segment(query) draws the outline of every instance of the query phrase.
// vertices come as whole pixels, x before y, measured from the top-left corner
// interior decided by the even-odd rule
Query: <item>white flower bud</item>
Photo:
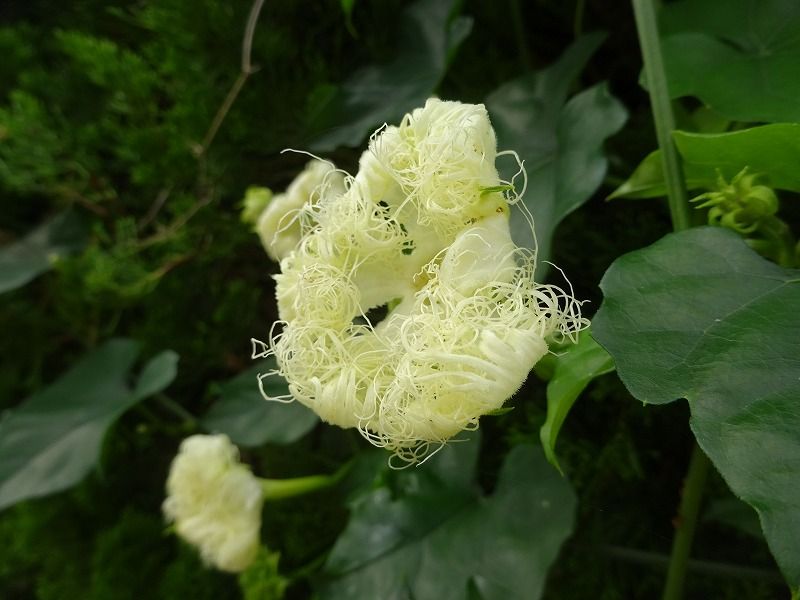
[[[247,568],[255,558],[260,544],[260,530],[263,495],[260,483],[247,467],[239,462],[237,449],[225,435],[193,435],[182,442],[179,452],[172,463],[166,486],[168,495],[162,506],[167,521],[173,522],[177,534],[198,548],[204,562],[224,571],[239,572]]]

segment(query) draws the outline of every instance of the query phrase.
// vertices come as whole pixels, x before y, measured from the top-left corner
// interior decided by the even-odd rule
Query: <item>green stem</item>
[[[665,177],[671,217],[674,230],[679,231],[689,228],[690,222],[690,214],[687,195],[684,182],[679,155],[670,134],[675,128],[675,124],[662,57],[656,17],[656,12],[653,0],[632,0],[644,67],[656,129],[657,138],[662,157],[662,165]]]
[[[520,61],[524,70],[529,70],[533,67],[526,39],[522,12],[519,0],[510,0],[511,20],[514,31]]]
[[[160,405],[173,414],[182,419],[185,424],[189,427],[194,428],[198,426],[198,420],[195,416],[174,400],[162,392],[155,395],[155,399]]]
[[[687,561],[687,571],[702,574],[728,578],[751,579],[757,579],[780,583],[785,581],[778,570],[705,560],[691,559]],[[652,567],[665,571],[669,568],[670,557],[663,554],[632,548],[610,545],[595,546],[595,551],[599,551],[613,560]]]
[[[700,507],[704,487],[711,462],[695,441],[693,448],[676,521],[676,529],[671,552],[669,566],[662,600],[677,600],[682,599],[685,576]]]
[[[269,479],[259,478],[262,486],[265,500],[279,500],[309,493],[314,491],[332,486],[339,482],[344,476],[352,463],[346,463],[337,471],[330,475],[315,475],[303,477],[287,479]]]
[[[585,9],[586,0],[576,0],[576,6],[574,15],[573,28],[573,32],[574,38],[579,38],[583,31],[583,24]]]

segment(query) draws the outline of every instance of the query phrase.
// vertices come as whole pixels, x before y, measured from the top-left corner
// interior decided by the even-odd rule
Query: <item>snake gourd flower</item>
[[[263,501],[262,485],[246,466],[239,462],[237,449],[225,435],[193,435],[182,442],[180,449],[171,466],[166,486],[168,495],[162,506],[166,519],[173,523],[177,534],[198,548],[204,562],[224,571],[239,572],[247,568],[256,557],[260,544],[261,513]]]
[[[274,373],[286,377],[292,397],[311,408],[326,422],[359,429],[368,440],[410,463],[417,462],[462,430],[476,428],[480,417],[498,409],[520,387],[533,365],[548,352],[548,338],[572,337],[587,323],[580,315],[580,303],[559,288],[534,282],[535,252],[517,247],[510,238],[509,209],[518,199],[511,182],[501,180],[494,162],[498,156],[495,135],[484,106],[432,100],[404,117],[399,126],[385,126],[373,134],[355,176],[345,176],[338,194],[329,183],[306,194],[306,204],[291,209],[305,214],[297,244],[280,260],[281,273],[275,276],[280,319],[272,329],[268,345],[254,341],[254,356],[275,355],[278,367]],[[370,310],[385,306],[389,314],[379,323],[369,317]]]

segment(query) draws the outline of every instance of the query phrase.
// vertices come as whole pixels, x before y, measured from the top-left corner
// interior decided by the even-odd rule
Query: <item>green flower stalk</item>
[[[494,162],[498,155],[495,135],[484,106],[432,100],[404,117],[399,126],[385,126],[373,134],[355,176],[345,176],[341,192],[328,176],[294,211],[302,213],[300,240],[281,260],[276,290],[281,321],[274,326],[268,345],[254,340],[254,357],[275,355],[279,374],[288,380],[291,395],[330,423],[359,429],[371,443],[388,449],[407,463],[416,463],[460,431],[477,427],[480,416],[496,411],[521,386],[532,366],[548,352],[548,338],[573,338],[588,322],[580,317],[580,303],[559,288],[534,282],[535,252],[519,248],[512,242],[509,226],[510,207],[520,199],[511,182],[501,180]],[[379,324],[367,317],[368,310],[384,306],[390,311]]]

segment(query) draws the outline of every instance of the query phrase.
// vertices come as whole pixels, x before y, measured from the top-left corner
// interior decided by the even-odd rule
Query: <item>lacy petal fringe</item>
[[[343,175],[328,163],[310,164],[300,177],[317,172],[317,186],[305,190],[305,202],[272,219],[299,229],[293,249],[283,256],[276,291],[281,321],[272,328],[268,343],[254,341],[254,357],[275,356],[278,367],[273,373],[286,378],[292,397],[315,411],[324,421],[343,427],[357,428],[371,443],[389,450],[404,464],[418,463],[463,429],[476,429],[480,417],[499,408],[521,386],[533,365],[548,352],[547,338],[573,338],[588,323],[580,315],[580,302],[560,288],[534,282],[535,252],[515,247],[509,231],[509,209],[519,199],[511,183],[500,180],[495,164],[497,153],[495,135],[483,106],[431,100],[405,117],[399,127],[383,126],[372,137],[355,176]],[[385,307],[388,315],[380,322],[370,316],[376,307]],[[271,234],[276,240],[287,230],[279,227]]]

